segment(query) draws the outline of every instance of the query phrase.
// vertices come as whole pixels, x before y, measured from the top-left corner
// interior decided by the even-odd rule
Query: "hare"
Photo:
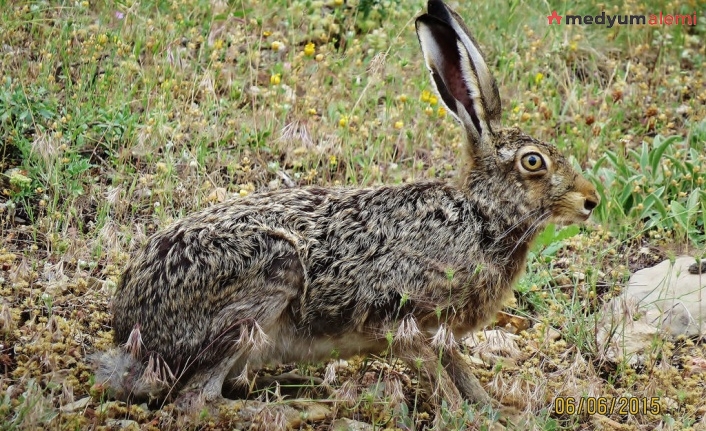
[[[265,192],[217,204],[182,219],[150,237],[126,267],[112,303],[115,348],[97,355],[96,379],[120,399],[195,395],[208,402],[221,400],[224,382],[265,364],[310,361],[389,351],[423,374],[436,398],[456,408],[463,402],[492,403],[455,341],[492,319],[524,269],[530,244],[547,223],[569,224],[585,221],[600,202],[595,187],[572,168],[553,145],[535,139],[516,128],[501,128],[501,102],[495,80],[477,44],[458,15],[439,0],[429,0],[427,12],[416,19],[416,30],[430,78],[443,103],[467,132],[463,172],[455,182],[425,181],[371,188],[301,188]]]

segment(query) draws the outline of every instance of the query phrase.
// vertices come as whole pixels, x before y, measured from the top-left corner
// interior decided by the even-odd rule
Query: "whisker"
[[[548,217],[552,211],[546,211],[538,218],[537,218],[523,234],[519,240],[518,240],[513,248],[509,254],[510,256],[515,252],[519,245],[523,243],[527,237],[533,234],[539,227]]]
[[[501,234],[498,240],[500,240],[506,237],[510,232],[516,228],[522,223],[528,219],[534,216],[541,211],[541,208],[538,208],[538,209],[531,211],[521,218],[514,224]]]

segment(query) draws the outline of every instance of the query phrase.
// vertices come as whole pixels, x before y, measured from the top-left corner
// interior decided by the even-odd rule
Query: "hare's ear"
[[[466,28],[458,15],[439,0],[428,0],[428,13],[417,18],[416,23],[417,34],[426,63],[432,77],[432,81],[446,107],[465,127],[472,145],[481,146],[492,141],[493,130],[497,130],[500,126],[501,104],[496,82],[489,69],[477,44]]]

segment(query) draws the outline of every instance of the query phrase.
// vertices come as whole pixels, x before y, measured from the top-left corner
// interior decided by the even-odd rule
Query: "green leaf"
[[[598,159],[592,169],[594,175],[597,175],[601,167],[606,161],[607,158],[606,155],[604,155]]]
[[[674,217],[674,219],[685,232],[688,232],[688,214],[686,208],[676,200],[672,200],[670,203],[672,216]]]
[[[554,241],[555,233],[556,228],[554,224],[548,224],[542,233],[539,234],[535,240],[535,248],[539,248],[548,246]]]
[[[634,174],[631,169],[631,168],[624,157],[620,157],[616,156],[615,159],[615,167],[618,171],[620,173],[620,177],[626,178]]]
[[[696,211],[699,203],[699,199],[702,194],[700,188],[695,188],[690,194],[688,198],[686,207],[689,213],[689,219]]]
[[[701,213],[702,223],[702,227],[706,229],[706,200],[702,200],[701,205]]]
[[[555,241],[562,241],[575,236],[581,231],[578,225],[571,225],[562,229],[556,233],[555,237]]]
[[[666,187],[662,186],[646,197],[643,203],[644,207],[650,207],[650,209],[653,205],[663,219],[666,219],[668,216],[666,208],[662,201],[661,197]]]
[[[558,250],[565,246],[563,241],[578,234],[580,232],[580,228],[576,225],[571,225],[566,227],[555,233],[553,241],[542,251],[541,256],[554,256]]]
[[[627,182],[629,183],[624,184],[623,188],[619,197],[619,201],[620,205],[626,213],[635,205],[635,201],[633,198],[633,191],[632,182]]]
[[[655,139],[656,148],[654,148],[650,155],[650,164],[651,170],[655,175],[658,168],[661,164],[661,159],[663,154],[668,147],[680,137],[676,136],[672,136],[658,143],[658,138],[659,140],[664,139],[660,136],[656,136]]]
[[[541,254],[543,256],[554,256],[558,250],[562,247],[563,247],[563,242],[559,241],[558,241],[551,244],[544,249]]]
[[[649,165],[649,148],[647,143],[643,141],[641,150],[640,159],[640,167],[643,172],[644,173],[647,169]]]

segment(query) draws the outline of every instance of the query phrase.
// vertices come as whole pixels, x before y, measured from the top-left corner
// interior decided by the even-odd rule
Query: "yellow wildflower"
[[[304,49],[304,54],[309,57],[312,57],[315,53],[315,44],[310,42],[311,43],[306,44],[305,48]]]

